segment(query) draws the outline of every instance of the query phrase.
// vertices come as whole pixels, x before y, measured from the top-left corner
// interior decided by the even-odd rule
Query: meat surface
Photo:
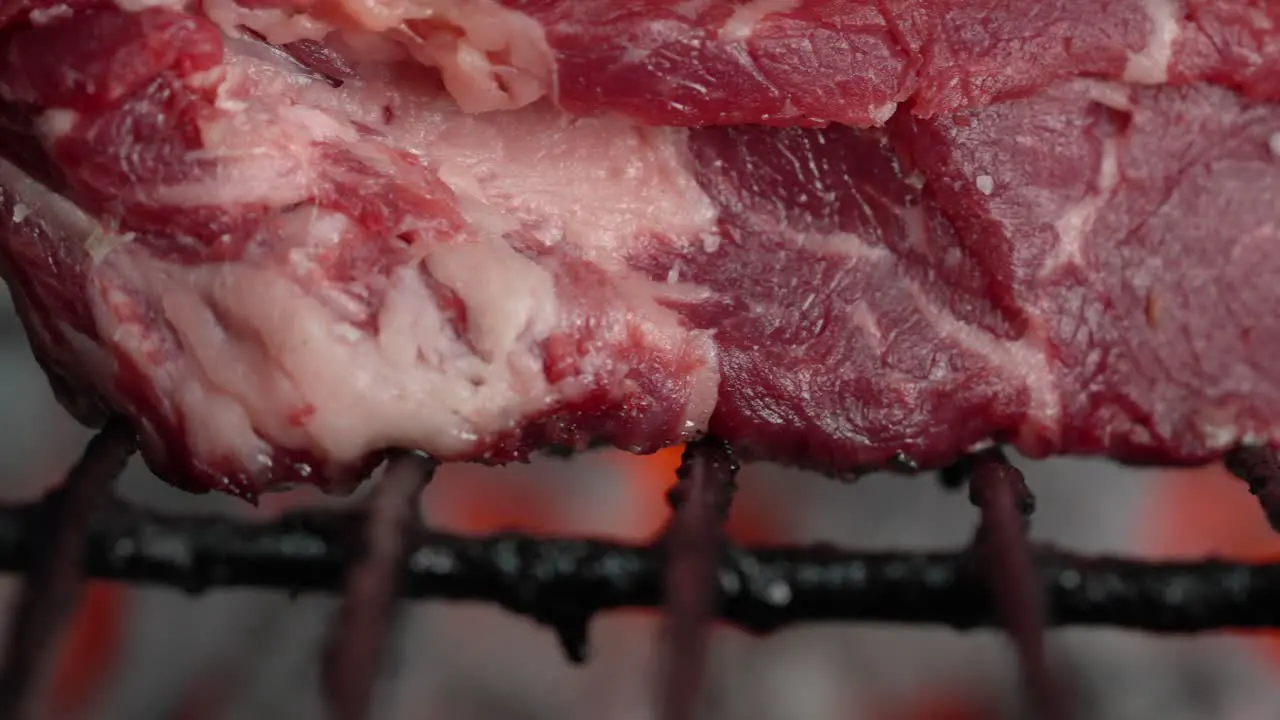
[[[549,95],[559,107],[574,114],[616,112],[647,124],[673,126],[742,124],[819,125],[832,121],[862,127],[883,125],[908,100],[917,115],[930,117],[1022,95],[1066,78],[1089,77],[1150,85],[1211,80],[1259,99],[1280,99],[1280,45],[1273,26],[1280,21],[1280,5],[1259,0],[853,0],[319,0],[205,0],[207,13],[223,25],[249,27],[276,43],[312,42],[340,35],[366,49],[375,44],[384,52],[403,53],[442,71],[443,82],[466,112],[517,108]]]
[[[138,422],[150,466],[183,488],[253,495],[298,482],[347,492],[390,447],[419,449],[446,461],[515,461],[543,448],[604,443],[644,453],[712,431],[749,456],[844,474],[891,466],[936,468],[989,443],[1009,443],[1027,455],[1104,454],[1130,463],[1208,462],[1238,444],[1280,442],[1280,208],[1280,6],[1268,2],[752,0],[748,2],[560,0],[16,0],[0,10],[0,269],[60,399],[87,424],[118,410]]]

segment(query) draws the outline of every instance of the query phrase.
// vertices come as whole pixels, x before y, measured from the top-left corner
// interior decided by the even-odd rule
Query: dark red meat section
[[[689,125],[752,123],[791,125],[834,121],[861,126],[881,124],[898,104],[907,103],[917,114],[929,117],[1021,96],[1072,76],[1124,80],[1130,56],[1142,53],[1152,42],[1154,18],[1165,11],[1177,19],[1177,35],[1170,45],[1167,78],[1136,81],[1185,83],[1208,79],[1260,99],[1280,99],[1280,47],[1273,28],[1280,20],[1280,6],[1256,0],[1196,0],[1180,4],[1158,0],[909,0],[897,3],[866,0],[810,0],[794,3],[773,2],[743,37],[723,32],[726,22],[752,2],[680,3],[662,0],[621,3],[603,0],[502,0],[541,21],[558,59],[557,84],[560,104],[572,112],[619,111],[650,123]]]

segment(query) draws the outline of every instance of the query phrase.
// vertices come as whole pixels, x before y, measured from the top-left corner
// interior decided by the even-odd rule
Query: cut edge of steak
[[[131,13],[105,9],[10,32],[0,43],[11,63],[0,78],[7,122],[0,131],[0,264],[42,365],[82,422],[114,407],[140,424],[148,464],[184,488],[254,495],[299,482],[345,493],[391,448],[421,449],[442,460],[517,461],[542,448],[602,443],[645,453],[713,431],[751,456],[840,474],[893,466],[936,468],[991,442],[1009,442],[1026,454],[1105,454],[1127,462],[1194,463],[1213,459],[1237,443],[1280,441],[1279,328],[1264,321],[1279,291],[1251,279],[1280,275],[1273,196],[1280,183],[1273,150],[1280,110],[1204,84],[1154,89],[1078,80],[981,109],[925,119],[903,108],[882,129],[727,127],[692,129],[643,127],[619,116],[571,117],[544,101],[501,113],[465,114],[420,64],[384,60],[325,65],[323,48],[284,53],[247,38],[225,37],[202,18],[160,8]]]

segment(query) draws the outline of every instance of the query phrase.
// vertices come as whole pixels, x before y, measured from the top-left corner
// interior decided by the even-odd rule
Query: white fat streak
[[[958,320],[929,300],[919,286],[913,282],[908,286],[921,314],[934,326],[941,337],[949,338],[959,343],[962,347],[986,358],[1012,383],[1018,383],[1027,388],[1030,395],[1027,417],[1027,426],[1056,431],[1060,424],[1063,404],[1060,389],[1051,367],[1045,340],[1030,332],[1021,339],[1011,341],[998,338],[977,327]]]
[[[768,16],[773,14],[790,12],[798,8],[801,4],[800,0],[749,0],[746,4],[736,9],[720,30],[719,35],[720,42],[731,43],[744,42],[752,36],[757,25]]]
[[[382,0],[342,0],[342,4],[366,30],[388,29],[416,19],[431,19],[435,24],[446,23],[452,27],[448,32],[400,33],[409,52],[421,62],[438,68],[445,86],[464,112],[473,113],[515,109],[526,106],[555,91],[555,60],[543,25],[532,17],[492,0],[434,0],[424,3],[387,4]],[[388,14],[387,8],[399,8],[396,12]],[[391,19],[392,25],[383,27]]]
[[[270,449],[256,430],[245,406],[215,380],[216,376],[192,361],[193,344],[227,342],[222,359],[235,365],[214,368],[220,373],[251,372],[239,358],[251,346],[238,342],[211,318],[211,331],[191,333],[192,318],[211,315],[199,301],[193,284],[179,272],[154,272],[155,267],[135,256],[113,264],[90,297],[99,331],[115,351],[122,353],[143,373],[148,375],[167,401],[164,407],[170,417],[169,422],[186,424],[186,440],[195,456],[203,458],[237,458],[248,468],[261,466]],[[124,311],[138,308],[146,296],[159,289],[155,308],[162,311],[184,347],[178,354],[165,346],[165,338],[155,325],[138,318],[150,317],[148,313]],[[132,403],[129,396],[115,398],[126,408]],[[115,384],[109,379],[98,386],[109,390]],[[187,418],[199,418],[199,422],[182,422]]]
[[[1215,450],[1227,450],[1236,445],[1240,432],[1240,428],[1230,424],[1222,425],[1209,422],[1200,424],[1199,428],[1203,442],[1209,448]]]
[[[349,124],[325,112],[302,105],[280,105],[270,116],[250,113],[249,88],[261,81],[260,66],[228,67],[218,90],[216,106],[222,113],[200,121],[200,128],[204,148],[192,155],[217,162],[217,171],[196,175],[194,180],[159,187],[153,192],[154,201],[177,207],[258,203],[281,206],[304,201],[313,195],[324,164],[318,155],[325,140],[353,144],[358,135]]]
[[[1275,24],[1267,13],[1265,6],[1259,7],[1250,7],[1238,9],[1232,8],[1238,12],[1243,11],[1244,17],[1247,18],[1253,28],[1258,30],[1269,31],[1275,29]]]
[[[985,438],[974,443],[967,448],[966,448],[965,452],[969,454],[975,454],[999,445],[993,438]]]
[[[880,106],[872,109],[870,114],[873,124],[877,126],[883,125],[889,121],[897,111],[898,106],[898,102],[894,101],[890,101]]]
[[[984,195],[990,196],[994,190],[995,184],[993,176],[982,174],[975,177],[975,184],[978,190]]]
[[[1028,427],[1051,429],[1059,427],[1062,408],[1061,394],[1050,365],[1045,339],[1030,331],[1020,340],[1008,341],[997,338],[978,327],[962,322],[931,301],[916,282],[905,280],[921,313],[936,329],[940,336],[953,339],[966,349],[986,357],[1010,379],[1024,384],[1030,392],[1031,399],[1028,411]],[[900,209],[900,214],[906,220],[908,237],[916,243],[927,233],[923,209],[917,206]],[[868,247],[860,240],[850,248],[859,255],[870,256],[888,253],[886,249]],[[866,328],[871,339],[879,340],[879,324],[874,322],[868,326],[865,319],[855,314],[855,319]]]
[[[1123,83],[1106,81],[1092,78],[1079,78],[1072,81],[1065,86],[1072,91],[1077,91],[1094,102],[1121,112],[1132,112],[1134,108],[1132,93],[1132,87]]]
[[[373,334],[337,321],[328,305],[278,271],[237,263],[187,268],[135,253],[127,259],[128,284],[137,292],[160,302],[167,322],[180,339],[185,352],[153,362],[147,350],[154,328],[126,323],[108,327],[120,348],[136,359],[165,396],[173,398],[181,413],[217,420],[188,425],[188,440],[195,449],[232,450],[251,467],[258,465],[259,433],[285,445],[302,444],[324,448],[333,462],[353,462],[372,450],[388,446],[412,447],[443,456],[465,452],[478,438],[500,432],[574,389],[572,380],[553,388],[546,383],[538,349],[558,311],[551,280],[544,269],[505,248],[471,246],[440,247],[432,265],[455,276],[469,273],[466,298],[472,341],[481,352],[473,353],[452,331],[415,265],[394,272]],[[289,421],[287,409],[315,407],[301,427]],[[118,320],[107,312],[100,321],[110,325]]]
[[[1042,273],[1049,274],[1067,264],[1077,264],[1083,261],[1083,243],[1098,215],[1119,183],[1118,143],[1112,139],[1102,141],[1099,165],[1094,191],[1063,214],[1054,225],[1059,237],[1054,254],[1046,262]]]
[[[818,233],[808,235],[798,235],[789,233],[797,243],[828,256],[857,261],[889,259],[892,255],[888,249],[868,244],[862,236],[855,233],[840,232]],[[904,216],[908,224],[912,222],[912,218]]]
[[[877,350],[878,354],[883,354],[885,350],[885,338],[878,319],[867,301],[859,299],[854,305],[851,311],[854,322],[865,331],[868,339]],[[806,308],[812,301],[812,296],[805,301]]]
[[[442,134],[427,140],[406,138],[441,171],[440,177],[454,191],[465,219],[482,234],[500,236],[524,224],[532,235],[547,246],[564,243],[576,246],[582,255],[615,273],[628,272],[624,262],[632,250],[657,235],[700,245],[705,252],[715,252],[721,240],[715,230],[719,209],[697,182],[688,149],[687,130],[659,128],[637,128],[615,118],[585,118],[566,125],[558,114],[541,106],[512,113],[498,113],[449,121]]]
[[[334,30],[328,23],[304,14],[296,14],[275,8],[253,9],[243,7],[234,0],[202,0],[202,11],[207,18],[216,24],[229,36],[236,36],[242,27],[252,29],[265,37],[269,42],[280,45],[301,40],[321,40]]]
[[[73,110],[54,108],[47,111],[41,115],[37,121],[37,128],[47,142],[55,141],[73,130],[79,120],[79,114]]]
[[[1124,81],[1141,84],[1161,84],[1167,82],[1175,44],[1181,32],[1180,20],[1182,16],[1180,0],[1142,0],[1143,6],[1149,17],[1151,25],[1146,46],[1141,52],[1129,54],[1123,77]]]
[[[75,11],[73,7],[61,3],[52,7],[33,9],[29,15],[29,20],[33,25],[38,27],[52,24],[59,21],[72,17]]]
[[[428,254],[427,264],[434,277],[454,290],[467,306],[470,338],[480,356],[489,362],[498,362],[518,354],[525,337],[544,338],[552,331],[558,319],[559,309],[554,280],[547,270],[501,241],[486,241],[438,245]],[[493,282],[480,282],[481,278],[488,278]]]
[[[1211,450],[1224,451],[1238,445],[1254,446],[1267,444],[1273,440],[1268,433],[1246,421],[1242,422],[1238,406],[1233,403],[1209,404],[1200,408],[1196,416],[1196,427],[1206,448]],[[1269,434],[1274,435],[1274,430]]]
[[[109,256],[113,250],[135,240],[135,233],[129,232],[118,234],[101,232],[90,236],[85,242],[86,249],[95,265],[99,264]]]

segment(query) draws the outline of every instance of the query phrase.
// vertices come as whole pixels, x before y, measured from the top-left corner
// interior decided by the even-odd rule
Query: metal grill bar
[[[723,556],[718,574],[722,600],[716,616],[751,632],[768,632],[795,622],[841,621],[937,624],[961,628],[999,627],[979,564],[971,553],[862,553],[821,546],[754,549],[729,548]],[[222,587],[259,587],[298,593],[340,593],[350,552],[344,546],[353,519],[346,514],[312,512],[293,514],[271,523],[254,524],[213,517],[170,516],[117,503],[96,518],[87,539],[86,570],[93,578],[178,587],[194,593]],[[584,539],[546,539],[510,533],[473,538],[418,530],[408,540],[401,593],[407,598],[490,602],[557,627],[613,608],[657,608],[663,603],[664,552],[659,548]],[[1235,564],[1212,560],[1157,563],[1114,557],[1083,557],[1046,548],[1035,549],[1036,567],[1046,592],[1049,621],[1055,625],[1101,625],[1162,632],[1196,632],[1221,628],[1280,628],[1280,564]],[[28,573],[38,562],[36,542],[44,516],[39,505],[0,506],[0,571]]]

